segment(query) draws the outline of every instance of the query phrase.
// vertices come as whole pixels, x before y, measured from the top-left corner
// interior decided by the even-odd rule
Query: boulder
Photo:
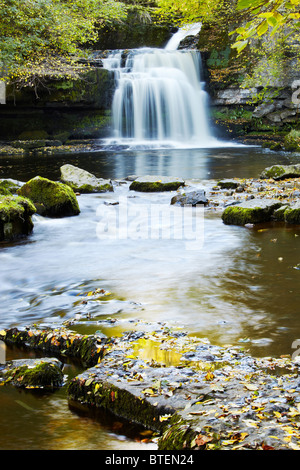
[[[36,211],[35,207],[29,200],[22,197],[14,196],[0,196],[0,241],[10,241],[29,235],[33,229],[33,223],[31,217]]]
[[[77,167],[70,164],[66,164],[60,168],[61,174],[61,181],[66,184],[70,186],[74,191],[82,193],[95,193],[102,192],[113,191],[113,186],[110,180],[99,178],[85,170]]]
[[[222,215],[222,219],[225,224],[232,225],[238,225],[253,224],[267,222],[271,220],[276,209],[277,209],[283,204],[279,201],[275,200],[266,200],[252,199],[232,206],[228,206],[224,211]]]
[[[131,190],[143,192],[153,192],[168,191],[172,191],[176,190],[180,187],[185,185],[184,180],[176,177],[159,176],[151,175],[146,175],[148,176],[139,177],[134,180],[131,184],[129,188]]]
[[[296,202],[296,203],[286,208],[286,210],[284,212],[284,219],[286,223],[291,224],[300,224],[300,202]]]
[[[239,185],[239,183],[235,181],[229,180],[222,180],[217,183],[217,187],[221,189],[237,189]]]
[[[73,190],[67,185],[59,182],[55,182],[45,178],[38,176],[25,183],[18,191],[18,195],[28,198],[32,201],[38,214],[48,217],[61,217],[78,215],[80,212],[78,202]]]
[[[193,190],[191,191],[184,192],[178,194],[171,199],[171,204],[176,205],[184,206],[187,205],[195,206],[199,204],[205,205],[209,202],[205,195],[205,191],[203,190]]]
[[[289,178],[293,178],[300,177],[300,164],[296,164],[292,165],[274,165],[270,167],[268,167],[261,173],[260,178],[263,179],[273,178],[275,180],[280,180]]]
[[[63,385],[64,376],[62,370],[62,364],[57,358],[44,358],[40,359],[20,359],[7,362],[2,370],[0,370],[0,380],[4,381],[5,384],[9,383],[12,385],[23,388],[31,388],[54,389]]]
[[[19,189],[19,185],[11,180],[6,180],[8,179],[0,181],[0,195],[11,195],[16,194],[17,190]]]

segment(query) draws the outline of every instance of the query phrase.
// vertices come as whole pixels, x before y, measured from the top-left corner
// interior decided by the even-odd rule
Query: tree
[[[252,39],[263,36],[269,33],[271,37],[278,33],[283,33],[287,36],[298,30],[300,26],[300,14],[299,10],[300,4],[300,0],[238,0],[237,5],[237,9],[241,14],[241,23],[244,19],[245,24],[236,29],[237,37],[235,42],[232,47],[236,49],[240,53],[250,43]]]
[[[98,36],[97,29],[113,20],[126,17],[126,7],[123,3],[111,0],[0,0],[1,19],[0,24],[0,77],[7,82],[15,82],[33,86],[33,81],[47,75],[67,75],[75,70],[73,66],[75,57],[83,54],[82,49],[86,44],[95,41]],[[78,69],[82,68],[82,64]]]

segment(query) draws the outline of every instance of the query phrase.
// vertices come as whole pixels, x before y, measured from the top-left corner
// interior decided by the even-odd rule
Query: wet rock
[[[96,334],[83,336],[72,332],[64,328],[55,329],[47,328],[43,329],[29,328],[22,329],[13,328],[0,331],[0,339],[7,344],[19,347],[25,347],[33,350],[42,351],[48,354],[53,354],[64,357],[71,357],[79,361],[87,367],[91,367],[101,360],[104,354],[106,349],[112,341]]]
[[[286,208],[286,210],[284,212],[284,219],[286,223],[293,224],[300,224],[300,202],[296,202],[296,203]]]
[[[68,185],[52,181],[48,179],[37,176],[26,183],[18,190],[18,194],[31,200],[36,208],[37,213],[44,216],[53,217],[61,217],[78,215],[80,211],[77,199],[72,189]]]
[[[77,167],[70,164],[66,164],[60,168],[61,176],[61,181],[66,184],[70,186],[74,191],[82,193],[100,193],[109,191],[113,191],[113,186],[110,180],[99,178],[85,170]]]
[[[131,190],[143,192],[153,192],[168,191],[172,191],[177,190],[180,186],[184,186],[185,184],[184,180],[176,177],[172,177],[160,176],[148,175],[150,176],[139,177],[134,180],[131,184],[129,188]]]
[[[275,180],[280,180],[290,178],[300,177],[300,164],[296,164],[294,165],[274,165],[265,169],[261,174],[259,178],[264,179],[272,178]]]
[[[204,205],[208,204],[208,200],[205,195],[205,191],[203,190],[192,190],[194,191],[189,191],[181,193],[178,194],[171,199],[171,204],[174,205],[178,205],[183,206],[188,205],[195,206],[199,204]]]
[[[225,224],[232,225],[240,225],[261,223],[271,221],[274,211],[279,208],[282,204],[280,201],[274,200],[252,199],[232,206],[228,206],[224,211],[222,215],[222,219]]]
[[[192,337],[187,334],[176,335],[169,327],[151,333],[131,331],[113,339],[107,346],[104,354],[91,367],[70,380],[67,391],[70,406],[74,408],[83,406],[108,410],[117,416],[142,425],[148,429],[159,433],[158,448],[163,450],[266,449],[266,444],[273,449],[299,449],[299,431],[296,425],[300,412],[298,406],[299,365],[289,357],[275,358],[250,358],[240,348],[214,346],[206,339]],[[45,339],[29,329],[22,332],[15,330],[0,331],[0,339],[7,341],[7,337],[18,339],[17,344],[23,345],[33,338],[32,347],[45,343]],[[75,342],[74,334],[66,330],[59,333],[53,330],[48,333],[50,344],[58,345],[64,337],[67,343],[61,344],[62,349]],[[95,342],[95,337],[76,335],[81,340],[88,338]],[[149,346],[155,348],[149,355]]]
[[[33,229],[33,224],[31,216],[36,212],[35,206],[26,198],[15,196],[0,196],[0,241],[10,241],[29,235]]]
[[[239,185],[239,183],[235,181],[229,180],[222,180],[224,181],[220,181],[217,183],[217,187],[219,187],[221,189],[237,189]]]
[[[6,384],[10,383],[12,385],[23,388],[55,389],[63,385],[64,376],[62,370],[62,364],[57,358],[44,358],[40,359],[23,359],[7,362],[4,367],[0,371],[0,379]]]
[[[4,180],[0,181],[0,195],[7,195],[7,196],[11,195],[16,194],[16,193],[20,186],[16,183],[14,181],[10,180],[6,179],[8,180]]]

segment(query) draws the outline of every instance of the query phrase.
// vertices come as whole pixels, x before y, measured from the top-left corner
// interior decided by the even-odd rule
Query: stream
[[[145,209],[146,218],[152,204],[163,204],[169,208],[172,193],[128,193],[128,183],[116,185],[113,193],[78,196],[81,212],[79,216],[60,219],[49,219],[35,215],[33,235],[22,241],[0,245],[1,280],[0,285],[0,329],[35,324],[39,325],[59,326],[64,322],[72,321],[71,330],[89,334],[99,331],[109,336],[134,328],[141,328],[149,322],[160,322],[208,339],[213,343],[243,345],[255,356],[277,356],[293,353],[292,342],[300,337],[299,294],[300,270],[295,268],[299,261],[300,228],[268,224],[259,230],[223,225],[220,213],[204,212],[204,237],[197,250],[188,250],[181,239],[115,239],[99,237],[98,227],[103,210],[114,210],[118,206],[108,205],[126,197],[129,204],[137,204]],[[121,181],[129,175],[153,174],[199,180],[204,188],[210,186],[210,180],[235,177],[256,178],[264,168],[276,163],[299,163],[299,155],[273,152],[256,147],[233,146],[213,149],[101,150],[74,155],[22,157],[0,157],[0,177],[25,181],[37,175],[58,180],[60,165],[71,163],[104,178]],[[142,431],[106,414],[92,415],[85,410],[71,409],[66,401],[65,388],[46,395],[1,386],[0,449],[101,449],[155,449],[155,443],[148,443]],[[87,293],[102,288],[105,293],[102,300],[84,303]],[[80,370],[72,364],[65,364],[65,373],[70,377]],[[19,357],[23,352],[7,348],[7,359]]]

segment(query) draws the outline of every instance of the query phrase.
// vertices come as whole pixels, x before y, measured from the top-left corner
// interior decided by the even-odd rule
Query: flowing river
[[[110,336],[154,322],[161,322],[208,339],[213,343],[243,345],[255,356],[276,356],[293,353],[292,344],[300,335],[299,262],[300,226],[268,225],[259,230],[223,225],[219,212],[204,212],[204,233],[196,249],[187,249],[185,241],[179,238],[152,237],[136,239],[128,237],[102,238],[98,232],[104,211],[117,210],[115,204],[124,198],[131,207],[135,204],[143,210],[144,223],[152,224],[151,207],[158,203],[169,209],[172,193],[133,193],[124,179],[129,175],[165,175],[198,180],[205,189],[212,180],[235,177],[256,178],[264,168],[276,163],[286,164],[299,162],[299,155],[272,152],[256,147],[235,146],[222,143],[200,147],[196,145],[163,146],[158,142],[176,138],[177,123],[158,120],[156,112],[165,84],[153,84],[152,80],[157,73],[152,72],[143,114],[152,132],[144,134],[141,121],[126,123],[122,121],[128,110],[122,102],[133,90],[138,96],[145,83],[136,83],[138,73],[144,77],[146,64],[138,65],[128,84],[128,70],[120,72],[118,94],[115,103],[117,119],[113,141],[94,151],[78,154],[25,157],[0,157],[0,177],[26,181],[37,175],[58,181],[60,165],[70,163],[103,178],[109,178],[116,182],[114,193],[79,195],[80,215],[61,219],[50,219],[35,215],[33,234],[20,242],[0,245],[0,328],[35,324],[39,326],[56,326],[72,321],[71,329],[87,335],[99,331]],[[147,443],[144,432],[104,413],[93,414],[68,407],[65,388],[46,395],[1,386],[0,449],[103,449],[155,449],[155,443]],[[103,300],[82,303],[89,291],[104,289]],[[24,352],[6,348],[7,360],[21,356]],[[66,374],[71,377],[80,370],[70,363],[65,365]],[[200,139],[201,135],[196,133],[179,135],[178,139]],[[203,118],[198,113],[189,115],[190,124]],[[203,127],[206,145],[213,137]],[[162,107],[163,115],[172,102],[165,100]],[[146,149],[144,140],[150,138],[155,144]],[[133,140],[140,144],[136,147],[127,144]],[[155,55],[155,70],[160,56]],[[117,139],[122,148],[111,143]],[[130,114],[136,105],[130,103]],[[151,62],[153,58],[151,53],[146,60]],[[166,69],[163,76],[170,79]],[[201,86],[198,93],[203,98]]]

